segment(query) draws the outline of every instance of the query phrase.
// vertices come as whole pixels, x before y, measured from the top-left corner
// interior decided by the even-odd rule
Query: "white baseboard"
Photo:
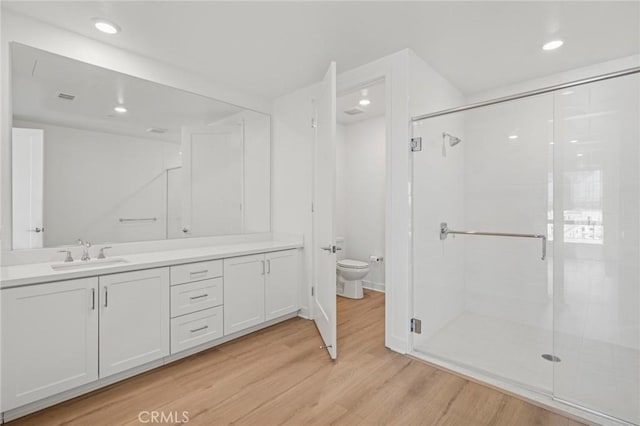
[[[362,280],[363,286],[363,288],[380,292],[385,292],[385,284],[383,283],[379,283],[366,280]]]
[[[300,313],[299,312],[298,317],[306,320],[312,320],[311,316],[307,313],[303,313],[301,310]]]
[[[407,354],[407,341],[397,336],[393,336],[388,333],[385,339],[385,346],[395,352],[402,354]]]
[[[307,319],[311,319],[311,312],[308,306],[302,306],[299,311],[298,316]]]

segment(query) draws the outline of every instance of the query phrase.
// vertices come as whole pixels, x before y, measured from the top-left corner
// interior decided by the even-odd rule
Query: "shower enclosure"
[[[640,73],[629,74],[576,85],[475,108],[427,116],[413,121],[413,137],[422,137],[422,150],[413,154],[411,190],[412,218],[412,315],[421,321],[420,334],[412,334],[413,354],[438,364],[510,387],[636,425],[640,420]]]

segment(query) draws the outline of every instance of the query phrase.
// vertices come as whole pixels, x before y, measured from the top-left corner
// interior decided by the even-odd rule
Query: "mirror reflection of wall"
[[[270,120],[268,116],[187,92],[136,78],[15,43],[12,47],[12,86],[13,130],[12,135],[13,249],[48,247],[74,244],[78,238],[96,243],[125,242],[263,232],[269,232]]]

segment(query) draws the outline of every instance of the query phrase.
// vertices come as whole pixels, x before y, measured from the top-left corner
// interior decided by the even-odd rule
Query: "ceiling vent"
[[[161,128],[156,128],[150,127],[152,128],[148,128],[146,131],[150,133],[163,134],[167,132],[168,130],[169,129]]]
[[[67,94],[68,93],[59,92],[57,96],[58,98],[69,101],[73,101],[75,99],[75,95]]]
[[[354,115],[360,114],[365,112],[363,109],[356,107],[344,111],[345,114],[353,116]]]

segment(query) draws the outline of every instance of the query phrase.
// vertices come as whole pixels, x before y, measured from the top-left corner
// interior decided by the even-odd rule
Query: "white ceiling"
[[[181,126],[203,126],[241,111],[240,108],[201,96],[126,75],[15,43],[12,47],[12,71],[13,115],[15,119],[161,140],[180,143]],[[114,112],[114,106],[122,104],[129,110],[125,114]],[[60,92],[75,96],[73,101],[64,100],[57,97]],[[163,134],[148,133],[147,128],[160,128],[168,130]]]
[[[362,88],[342,94],[337,97],[336,110],[337,122],[341,124],[349,124],[385,115],[385,86],[384,81],[380,81]],[[358,103],[362,99],[369,99],[370,105],[362,106]],[[344,111],[355,109],[362,112],[352,115]]]
[[[319,80],[331,59],[337,62],[339,71],[344,71],[404,48],[411,48],[465,93],[471,94],[533,78],[640,52],[639,2],[558,2],[444,2],[182,2],[178,1],[156,2],[18,2],[2,1],[3,7],[105,42],[200,73],[212,79],[266,98],[273,98]],[[91,17],[109,18],[121,26],[123,31],[113,37],[99,33],[91,26]],[[554,52],[542,52],[540,48],[545,41],[559,37],[565,39],[565,46]]]

